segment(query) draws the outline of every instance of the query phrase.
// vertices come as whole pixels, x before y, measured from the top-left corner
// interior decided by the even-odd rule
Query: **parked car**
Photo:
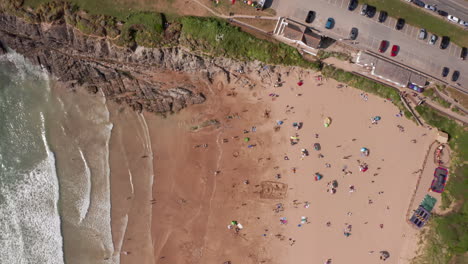
[[[440,47],[440,49],[445,49],[449,46],[450,42],[450,38],[446,36],[443,36],[441,40]]]
[[[424,88],[422,88],[412,83],[411,82],[408,86],[408,88],[409,88],[417,92],[422,93],[424,90]]]
[[[457,23],[459,22],[459,18],[456,17],[452,15],[448,15],[447,18],[448,20],[452,22]]]
[[[425,4],[424,8],[432,11],[435,12],[437,11],[437,8],[435,6],[427,4]]]
[[[385,52],[389,45],[389,42],[385,40],[382,40],[379,47],[379,52],[383,53],[384,52]]]
[[[348,6],[348,10],[351,11],[355,10],[357,8],[358,4],[358,0],[350,0]]]
[[[316,14],[315,11],[309,11],[307,16],[305,20],[306,23],[312,23],[315,18]]]
[[[452,75],[451,81],[452,80],[454,82],[458,80],[460,74],[459,71],[454,71]]]
[[[465,21],[460,19],[458,23],[463,26],[467,23]]]
[[[374,17],[376,13],[376,8],[374,6],[370,6],[370,4],[367,8],[366,16],[370,18]]]
[[[425,6],[424,2],[423,2],[419,0],[413,0],[412,3],[420,7],[424,7]]]
[[[438,38],[438,36],[434,34],[432,34],[428,42],[430,45],[435,45],[436,42]]]
[[[358,33],[358,29],[354,27],[353,27],[350,32],[350,36],[348,37],[352,40],[355,40],[357,37]]]
[[[465,60],[467,56],[468,50],[466,47],[462,47],[461,53],[460,54],[460,58],[463,60]]]
[[[405,23],[405,20],[401,18],[400,17],[397,21],[395,28],[398,30],[400,30],[404,27]]]
[[[362,6],[360,14],[364,16],[365,15],[366,15],[368,7],[368,6],[369,5],[366,4],[362,5]]]
[[[388,15],[386,11],[380,11],[378,19],[378,22],[382,23],[386,20]]]
[[[392,48],[391,52],[391,56],[393,57],[397,56],[397,55],[399,51],[399,46],[397,45],[393,45]]]
[[[442,16],[447,17],[449,14],[445,11],[441,10],[438,10],[437,13]]]
[[[442,167],[438,167],[437,169],[436,167],[434,174],[434,178],[431,184],[430,191],[441,193],[443,192],[445,187],[448,175],[448,171],[447,169]]]
[[[329,19],[328,17],[325,27],[328,29],[334,28],[333,27],[335,23],[334,19],[330,17]]]
[[[422,40],[426,39],[427,34],[425,29],[421,28],[419,33],[418,38]]]
[[[449,68],[447,67],[443,67],[442,72],[442,77],[447,77],[449,73]]]

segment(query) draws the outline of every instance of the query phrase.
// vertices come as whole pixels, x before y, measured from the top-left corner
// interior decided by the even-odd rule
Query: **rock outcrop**
[[[151,112],[174,112],[192,104],[198,104],[205,101],[203,94],[195,87],[184,87],[162,88],[160,83],[154,82],[151,77],[157,71],[165,70],[180,71],[191,73],[203,73],[207,79],[217,74],[225,75],[225,79],[229,81],[229,69],[239,67],[238,63],[223,59],[208,59],[188,52],[179,47],[152,49],[141,47],[134,49],[125,48],[114,45],[110,40],[105,37],[85,35],[75,28],[67,24],[64,19],[51,23],[29,23],[22,19],[10,14],[0,13],[0,53],[6,51],[5,47],[9,47],[27,58],[33,63],[42,65],[50,74],[70,88],[85,87],[90,93],[97,93],[100,89],[108,99],[126,103],[138,111],[145,110]]]

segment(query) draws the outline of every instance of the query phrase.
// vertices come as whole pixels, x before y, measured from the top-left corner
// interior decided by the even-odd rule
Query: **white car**
[[[460,19],[452,15],[448,15],[447,18],[449,21],[456,23],[458,23]]]
[[[433,34],[432,35],[429,40],[428,42],[430,45],[434,45],[436,42],[438,38],[438,36]]]
[[[424,8],[432,11],[435,12],[437,11],[436,7],[432,5],[426,4],[425,4]]]
[[[464,22],[466,21],[460,19],[458,23],[463,26],[468,22]]]

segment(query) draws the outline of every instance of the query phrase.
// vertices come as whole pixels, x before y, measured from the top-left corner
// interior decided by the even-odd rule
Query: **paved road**
[[[407,25],[400,31],[395,30],[396,19],[389,17],[385,23],[377,23],[378,12],[374,18],[370,19],[359,14],[360,10],[360,6],[352,12],[347,10],[348,0],[273,0],[272,8],[277,11],[277,15],[288,17],[303,23],[309,10],[314,10],[317,14],[315,20],[309,26],[313,27],[322,32],[323,35],[329,36],[335,39],[343,39],[344,42],[351,44],[351,40],[347,40],[351,27],[356,27],[360,30],[355,45],[361,49],[368,49],[377,52],[381,40],[386,40],[390,41],[390,45],[399,45],[400,51],[396,57],[390,57],[390,48],[384,55],[389,58],[409,66],[440,79],[467,92],[468,92],[468,61],[462,61],[459,57],[462,48],[452,44],[445,50],[439,50],[440,38],[435,45],[429,45],[426,40],[424,41],[416,39],[420,29]],[[335,27],[331,30],[327,30],[324,26],[328,17],[333,17],[335,20]],[[454,70],[460,71],[460,77],[456,83],[451,82],[450,78]],[[441,75],[442,68],[446,66],[450,68],[449,78],[442,78]],[[461,86],[455,85],[460,82]]]
[[[435,5],[437,8],[445,11],[452,15],[464,20],[464,21],[468,21],[468,1],[464,0],[423,0],[424,3],[432,5]]]

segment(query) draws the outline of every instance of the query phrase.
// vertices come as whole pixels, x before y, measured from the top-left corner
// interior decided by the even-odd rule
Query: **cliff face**
[[[177,111],[189,105],[205,102],[205,96],[195,87],[175,87],[162,89],[160,84],[151,80],[155,72],[163,70],[182,71],[190,73],[202,73],[209,81],[215,74],[221,74],[229,82],[229,72],[243,66],[239,63],[222,58],[210,59],[192,54],[180,48],[172,48],[150,49],[138,47],[134,50],[113,45],[107,38],[85,35],[73,27],[66,24],[64,20],[48,23],[33,24],[15,16],[0,12],[0,53],[4,52],[6,47],[13,49],[27,58],[33,63],[42,65],[53,76],[70,88],[84,87],[94,93],[101,89],[106,97],[119,103],[124,102],[138,111],[145,110],[151,112],[170,112]]]

